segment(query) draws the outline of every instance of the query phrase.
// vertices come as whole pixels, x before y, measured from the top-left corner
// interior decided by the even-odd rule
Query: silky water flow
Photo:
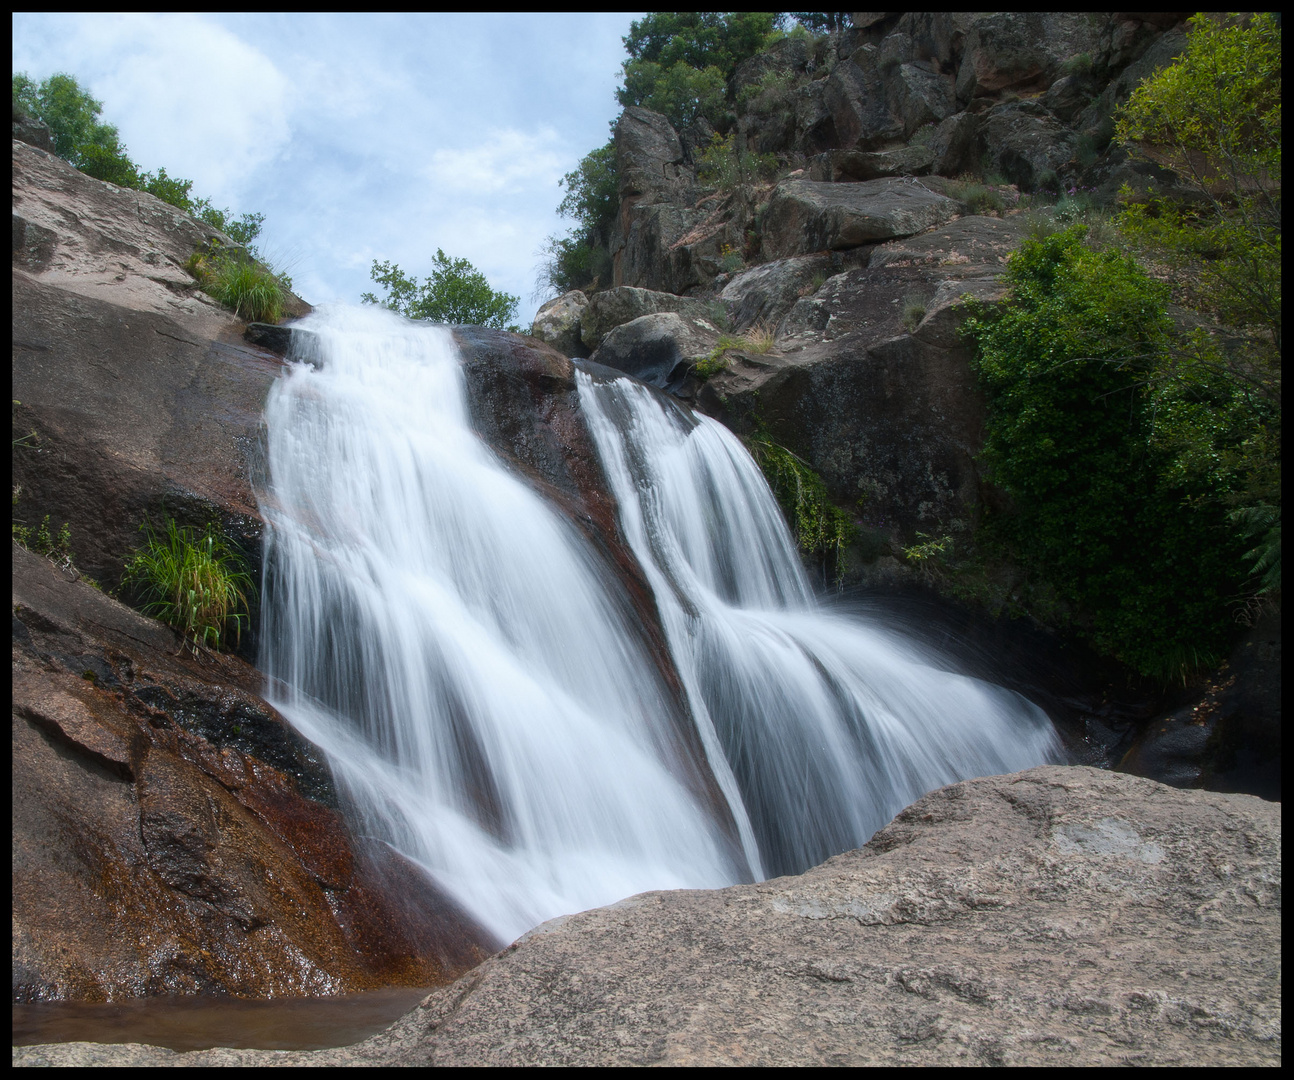
[[[618,580],[579,530],[504,466],[472,430],[456,345],[449,330],[406,321],[382,310],[340,307],[308,316],[294,336],[295,359],[268,398],[262,662],[276,706],[328,755],[357,828],[401,850],[503,942],[549,918],[651,889],[713,887],[801,869],[863,842],[902,807],[929,789],[963,777],[1020,769],[1055,757],[1054,734],[1044,715],[1017,695],[950,671],[905,640],[817,605],[763,476],[733,435],[630,380],[578,374],[580,398],[620,512],[622,530],[648,578],[683,689],[671,690]]]

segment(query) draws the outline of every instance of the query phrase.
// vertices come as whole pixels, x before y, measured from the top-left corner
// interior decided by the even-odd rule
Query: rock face
[[[252,482],[263,399],[280,366],[278,358],[241,340],[241,324],[202,293],[183,265],[197,246],[220,234],[154,197],[91,179],[52,155],[14,141],[13,397],[15,430],[36,433],[34,445],[16,451],[12,476],[22,490],[14,514],[34,524],[50,513],[53,529],[70,522],[76,565],[106,584],[116,584],[124,558],[139,542],[138,528],[146,513],[157,517],[162,509],[191,524],[219,516],[232,537],[254,545],[260,531]]]
[[[78,1044],[14,1049],[14,1064],[217,1065],[953,1065],[1279,1065],[1281,1058],[1281,823],[1279,806],[1250,797],[1171,789],[1151,781],[1079,767],[1043,767],[1012,775],[967,781],[932,793],[906,809],[863,849],[837,856],[803,875],[710,892],[655,892],[545,924],[422,1004],[385,1032],[350,1048],[309,1053],[214,1050],[182,1055],[149,1047]]]
[[[236,657],[183,651],[175,635],[14,544],[13,607],[13,993],[15,1002],[67,1000],[104,1001],[154,994],[220,993],[248,997],[343,993],[384,986],[447,982],[488,955],[495,943],[412,865],[381,844],[353,836],[340,815],[330,772],[317,753],[258,694],[264,678]]]
[[[763,249],[773,259],[821,251],[854,248],[919,233],[948,221],[960,211],[957,203],[918,184],[886,179],[852,183],[830,184],[799,180],[785,182],[775,190],[764,219]]]

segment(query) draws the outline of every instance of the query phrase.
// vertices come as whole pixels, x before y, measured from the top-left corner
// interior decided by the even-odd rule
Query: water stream
[[[580,397],[619,508],[622,529],[648,577],[686,701],[667,687],[617,578],[578,530],[499,460],[471,429],[457,350],[448,330],[407,322],[377,309],[337,308],[307,318],[298,361],[274,387],[266,407],[269,480],[262,507],[267,526],[262,662],[279,708],[328,754],[362,829],[397,846],[504,942],[548,918],[650,889],[718,886],[803,868],[858,844],[924,791],[959,778],[1024,768],[1055,756],[1054,735],[1044,715],[1016,695],[960,674],[884,628],[828,612],[813,598],[784,524],[759,472],[734,436],[629,380],[579,375]],[[678,737],[679,724],[694,723],[705,761],[690,761]]]

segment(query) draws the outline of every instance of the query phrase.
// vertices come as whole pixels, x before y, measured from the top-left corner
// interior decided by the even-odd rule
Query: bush
[[[990,402],[983,457],[992,479],[1013,498],[1014,511],[988,520],[986,539],[1010,551],[1027,571],[1043,579],[1074,607],[1078,624],[1094,644],[1143,673],[1167,678],[1216,660],[1225,650],[1229,629],[1227,607],[1244,579],[1240,538],[1228,518],[1228,501],[1252,471],[1244,446],[1257,434],[1250,400],[1242,388],[1219,373],[1203,340],[1176,340],[1166,313],[1167,290],[1119,253],[1091,251],[1080,225],[1039,241],[1026,241],[1009,263],[1010,301],[994,310],[973,307],[964,329],[974,343],[976,370]]]
[[[242,626],[250,621],[248,596],[255,593],[254,585],[242,562],[211,523],[203,530],[181,528],[168,519],[164,534],[158,534],[147,520],[141,528],[147,538],[146,546],[127,561],[122,584],[134,588],[143,603],[141,610],[177,629],[196,652],[200,645],[218,649],[225,644],[230,626],[239,641]]]
[[[190,256],[186,268],[197,280],[203,290],[242,319],[252,322],[277,322],[282,316],[289,288],[287,281],[240,250],[225,250],[214,242]]]
[[[700,181],[715,186],[720,192],[729,193],[743,186],[752,185],[775,175],[778,165],[776,156],[771,154],[760,155],[752,153],[732,135],[725,137],[716,134],[712,136],[711,143],[699,156],[697,177]]]
[[[404,274],[396,264],[374,260],[371,277],[385,288],[381,305],[406,317],[453,325],[477,325],[520,332],[520,327],[509,323],[515,316],[520,298],[491,289],[483,274],[466,259],[451,259],[439,248],[433,261],[433,272],[422,284]],[[364,303],[379,304],[378,298],[373,293],[364,293],[361,298]]]
[[[728,368],[728,350],[739,350],[758,355],[766,354],[775,348],[774,330],[765,322],[760,321],[753,325],[740,336],[722,332],[714,349],[692,367],[692,371],[698,378],[706,379]]]

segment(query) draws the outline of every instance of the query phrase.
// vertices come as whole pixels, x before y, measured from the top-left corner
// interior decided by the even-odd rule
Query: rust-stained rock
[[[354,837],[340,815],[330,772],[317,754],[257,693],[264,678],[237,658],[184,650],[176,635],[15,545],[13,590],[13,992],[15,1001],[114,1000],[144,995],[211,993],[264,997],[347,993],[391,985],[426,986],[450,980],[488,955],[495,944],[417,868],[383,844]]]
[[[1045,766],[1014,774],[970,780],[934,791],[907,808],[862,849],[842,854],[803,874],[724,889],[653,892],[546,923],[456,982],[434,993],[384,1032],[351,1047],[301,1053],[217,1049],[182,1055],[155,1047],[79,1044],[15,1048],[15,1064],[371,1066],[484,1065],[902,1065],[944,1067],[951,1065],[1279,1065],[1281,1060],[1281,806],[1249,796],[1177,790],[1148,780],[1084,767]]]

